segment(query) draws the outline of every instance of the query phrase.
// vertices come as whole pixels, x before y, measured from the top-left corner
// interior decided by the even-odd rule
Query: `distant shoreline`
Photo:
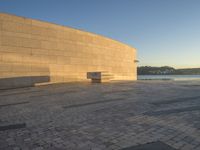
[[[137,68],[138,69],[137,72],[138,70],[138,75],[200,75],[200,68],[191,68],[187,69],[189,68],[183,69],[176,69],[172,67],[167,66],[159,67],[146,66],[142,66]]]

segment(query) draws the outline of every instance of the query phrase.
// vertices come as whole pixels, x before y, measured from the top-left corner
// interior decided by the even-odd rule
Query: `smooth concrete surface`
[[[136,61],[136,49],[119,42],[99,35],[63,26],[32,19],[1,13],[0,14],[0,79],[9,78],[21,78],[25,77],[25,80],[21,82],[8,82],[4,86],[4,82],[0,83],[0,89],[10,86],[11,88],[34,84],[34,77],[38,78],[42,76],[50,77],[48,81],[45,79],[44,81],[40,80],[40,82],[50,82],[50,83],[78,81],[87,81],[87,72],[106,71],[114,75],[114,80],[136,80],[137,75],[135,59]],[[31,77],[27,83],[27,76]]]
[[[8,90],[0,90],[0,131],[2,128],[5,130],[0,132],[0,149],[5,150],[120,150],[122,149],[159,141],[177,150],[200,150],[200,109],[194,108],[200,105],[200,82],[196,81],[136,81],[134,82],[115,82],[98,84],[82,83],[58,84],[27,88]],[[160,149],[164,148],[161,144]]]

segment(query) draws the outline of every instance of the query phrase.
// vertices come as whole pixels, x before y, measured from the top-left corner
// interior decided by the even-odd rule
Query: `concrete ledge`
[[[5,89],[19,88],[33,86],[37,83],[48,82],[50,81],[50,77],[48,76],[28,76],[24,77],[19,77],[5,78],[1,78],[0,81],[0,90]]]

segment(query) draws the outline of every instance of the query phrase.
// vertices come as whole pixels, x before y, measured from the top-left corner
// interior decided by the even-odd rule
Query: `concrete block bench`
[[[91,79],[92,83],[96,83],[109,82],[112,78],[113,80],[113,75],[105,71],[101,71],[103,72],[87,72],[87,79]]]

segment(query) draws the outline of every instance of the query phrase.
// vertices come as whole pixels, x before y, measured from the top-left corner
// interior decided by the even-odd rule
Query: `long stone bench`
[[[112,78],[113,80],[113,75],[106,71],[100,71],[102,72],[98,71],[100,72],[87,72],[87,79],[91,79],[92,83],[96,83],[109,82]]]

